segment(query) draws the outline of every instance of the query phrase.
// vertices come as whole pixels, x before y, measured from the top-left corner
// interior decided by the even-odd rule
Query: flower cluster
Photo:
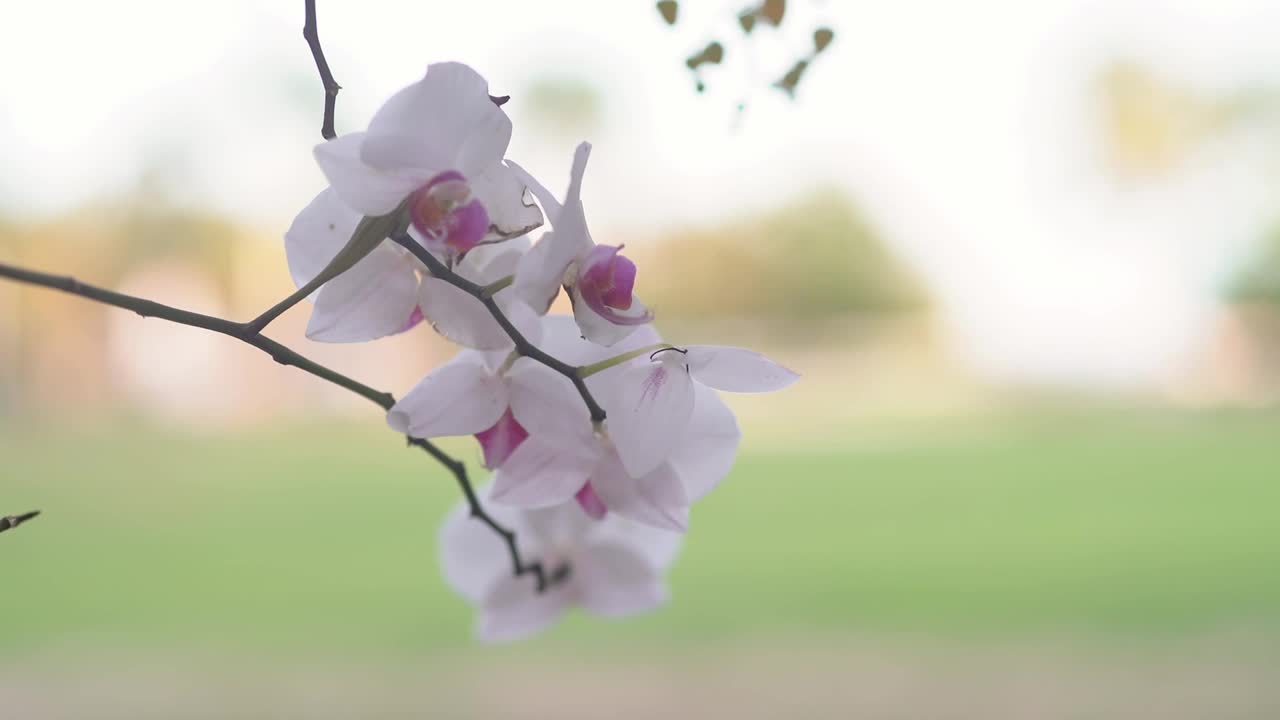
[[[512,571],[504,539],[470,518],[465,505],[452,512],[441,531],[442,564],[448,584],[479,608],[478,633],[487,640],[511,639],[539,630],[573,604],[605,617],[651,610],[667,597],[663,577],[689,524],[689,508],[729,474],[741,438],[736,419],[717,392],[769,392],[789,385],[797,375],[751,350],[663,342],[651,323],[655,315],[633,294],[638,268],[617,246],[596,245],[588,228],[581,192],[591,147],[585,142],[574,153],[567,190],[561,199],[506,156],[512,122],[490,97],[486,81],[465,64],[431,64],[422,80],[398,92],[374,115],[366,131],[345,134],[316,147],[315,156],[330,185],[301,212],[285,236],[290,272],[301,289],[329,277],[315,292],[307,336],[325,342],[361,342],[411,330],[422,321],[465,349],[428,374],[387,413],[390,427],[413,438],[474,435],[494,478],[483,493],[495,509],[490,513],[518,534],[524,551],[565,572],[541,592]],[[562,288],[572,305],[572,316],[548,314]],[[369,231],[378,235],[352,258],[349,250]],[[395,232],[419,245],[379,240]],[[545,225],[551,227],[532,243],[527,234]],[[605,419],[589,410],[587,399],[597,401]],[[341,273],[331,271],[344,255]]]

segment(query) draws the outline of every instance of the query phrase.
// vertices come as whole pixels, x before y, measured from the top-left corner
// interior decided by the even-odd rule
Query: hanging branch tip
[[[0,532],[14,528],[40,515],[42,511],[36,510],[20,514],[4,517],[0,517]]]

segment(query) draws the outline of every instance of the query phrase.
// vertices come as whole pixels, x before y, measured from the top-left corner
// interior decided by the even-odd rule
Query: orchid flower
[[[515,419],[510,410],[508,384],[520,379],[507,377],[510,367],[505,353],[464,350],[448,362],[431,372],[397,402],[387,413],[388,425],[400,433],[419,438],[430,438],[473,434],[482,447],[485,468],[494,469],[501,466],[515,449],[524,441],[528,433]]]
[[[543,367],[526,358],[518,358],[505,351],[489,352],[463,350],[446,363],[426,375],[387,412],[388,424],[398,432],[420,438],[475,435],[484,452],[486,468],[495,469],[527,438],[528,432],[511,412],[511,397],[533,398],[549,390],[538,386],[547,382]],[[538,318],[530,316],[520,329],[533,342],[539,342],[546,351],[571,364],[589,363],[600,359],[603,351],[578,337],[572,320],[561,316]],[[552,373],[555,391],[562,391],[567,386],[575,417],[583,406],[579,397],[563,377]],[[653,340],[657,336],[642,332],[635,337],[635,343]],[[571,403],[557,398],[555,402],[567,406]],[[525,314],[530,311],[520,304]]]
[[[487,82],[471,68],[459,63],[430,64],[423,79],[395,93],[373,116],[366,131],[349,133],[316,146],[315,158],[340,200],[362,216],[386,216],[406,200],[414,236],[429,250],[451,263],[477,245],[521,236],[541,225],[542,217],[536,206],[524,204],[526,186],[522,178],[502,161],[512,132],[510,119],[490,99]]]
[[[326,342],[360,342],[407,331],[426,318],[444,336],[466,347],[489,350],[511,347],[511,341],[480,301],[442,280],[429,276],[425,267],[405,249],[392,243],[381,243],[346,271],[323,285],[312,297],[314,306],[306,332],[308,338]],[[314,279],[347,242],[362,216],[341,201],[332,187],[321,192],[297,217],[284,236],[290,273],[300,289]],[[477,247],[454,266],[459,275],[479,284],[488,284],[513,274],[520,256],[529,248],[528,239],[520,238],[497,245]],[[502,309],[522,330],[535,322],[532,312],[509,290],[494,297]]]
[[[636,327],[650,322],[654,316],[633,293],[636,271],[635,263],[619,254],[623,247],[595,245],[588,230],[581,198],[581,185],[591,146],[584,142],[575,151],[570,182],[563,206],[539,183],[517,165],[511,164],[542,205],[553,226],[522,259],[515,280],[515,289],[535,311],[545,315],[562,285],[568,291],[573,307],[574,317],[584,337],[599,345],[612,346],[630,334]]]
[[[644,474],[632,474],[624,467],[612,434],[593,432],[586,411],[576,412],[581,403],[558,388],[557,377],[540,366],[528,366],[527,374],[541,376],[540,381],[524,383],[510,396],[515,419],[530,433],[497,471],[491,496],[496,503],[525,507],[546,507],[574,500],[595,519],[614,513],[645,525],[681,533],[688,529],[689,507],[713,489],[732,468],[741,434],[732,413],[713,391],[700,387],[682,437],[663,461]]]
[[[495,475],[492,498],[495,502],[523,507],[544,507],[575,500],[590,516],[600,518],[611,512],[647,525],[680,532],[687,528],[689,505],[705,496],[731,469],[741,435],[733,414],[710,388],[698,389],[682,437],[660,462],[644,473],[629,473],[620,461],[616,431],[595,432],[588,411],[567,379],[543,366],[522,358],[512,367],[506,398],[515,420],[529,435],[518,445]],[[543,348],[572,364],[585,365],[601,361],[608,352],[577,335],[575,326],[567,317],[547,317],[543,325]],[[640,352],[657,342],[657,333],[647,326],[620,343],[622,352]],[[590,391],[608,396],[611,384],[620,374],[595,373],[586,380]],[[641,355],[623,365],[647,364],[647,356]]]
[[[478,608],[476,634],[487,642],[510,641],[531,635],[555,623],[568,609],[576,606],[600,617],[617,618],[650,611],[666,603],[669,594],[663,577],[678,553],[681,536],[640,526],[615,516],[595,523],[573,504],[552,508],[529,510],[495,507],[488,512],[520,536],[523,552],[538,558],[548,570],[566,562],[571,570],[566,580],[549,587],[542,593],[535,592],[531,578],[512,576],[508,551],[501,538],[470,517],[468,505],[461,503],[451,511],[440,532],[440,554],[444,577],[452,589]]]
[[[681,348],[669,347],[658,349],[646,359],[604,372],[614,376],[602,401],[607,413],[609,430],[623,466],[633,475],[644,475],[660,465],[680,443],[694,416],[697,393],[709,389],[743,393],[759,393],[779,390],[795,382],[800,375],[756,352],[738,347],[694,345]]]

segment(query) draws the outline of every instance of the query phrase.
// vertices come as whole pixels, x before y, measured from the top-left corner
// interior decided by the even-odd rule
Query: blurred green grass
[[[986,428],[924,433],[887,443],[838,444],[795,451],[751,439],[727,482],[695,509],[690,538],[672,579],[674,603],[662,612],[621,624],[575,618],[543,643],[693,645],[763,634],[900,633],[960,637],[1050,633],[1171,637],[1238,627],[1275,629],[1280,623],[1280,423],[1274,415],[1076,416],[1027,418]],[[388,431],[332,425],[222,434],[193,434],[124,425],[110,430],[56,432],[9,426],[0,439],[2,512],[41,508],[46,515],[0,539],[0,655],[18,656],[61,648],[215,648],[264,654],[426,655],[470,646],[470,610],[443,587],[435,562],[436,525],[458,496],[450,478]],[[467,460],[477,456],[470,443],[452,445]]]

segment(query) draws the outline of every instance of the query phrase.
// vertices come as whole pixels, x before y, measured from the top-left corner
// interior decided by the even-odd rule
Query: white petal
[[[542,206],[548,221],[554,224],[562,210],[562,205],[546,187],[523,168],[513,161],[507,159],[506,163],[518,176]]]
[[[438,542],[443,578],[453,590],[474,604],[480,604],[497,583],[512,572],[508,551],[503,540],[488,527],[470,515],[470,506],[465,502],[459,502],[452,508],[439,532]],[[533,554],[539,551],[536,538],[526,537],[520,522],[520,512],[510,508],[490,506],[485,509],[495,520],[518,532],[522,551]]]
[[[471,68],[459,62],[430,64],[423,79],[399,91],[389,99],[370,121],[367,143],[361,153],[362,160],[371,166],[385,170],[413,167],[430,170],[432,175],[443,170],[457,169],[470,179],[500,162],[510,139],[512,125],[504,112],[489,100],[487,81]]]
[[[308,339],[325,342],[363,342],[404,331],[417,303],[418,279],[404,255],[385,242],[345,272],[325,284],[315,297],[315,303],[306,332]]]
[[[522,258],[515,282],[517,293],[540,314],[547,312],[563,280],[565,272],[574,260],[591,249],[593,245],[586,224],[581,198],[581,186],[591,146],[582,142],[576,150],[564,206],[555,212],[547,211],[555,231],[545,233],[532,250]],[[530,185],[536,196],[550,195],[540,186]],[[526,182],[536,182],[525,173]]]
[[[546,314],[560,289],[565,272],[572,261],[572,257],[558,263],[553,261],[554,232],[546,232],[534,246],[519,259],[512,290],[525,302],[539,314]]]
[[[526,204],[524,200],[526,185],[516,173],[505,165],[496,164],[475,177],[469,178],[471,190],[484,206],[489,216],[490,226],[486,241],[516,237],[527,234],[543,224],[543,215],[536,204]]]
[[[586,482],[595,462],[589,448],[566,446],[546,436],[531,435],[515,449],[495,474],[491,498],[496,503],[528,508],[548,507],[567,502]]]
[[[554,587],[543,593],[536,592],[535,580],[530,575],[520,578],[506,577],[497,582],[483,601],[479,620],[477,624],[477,634],[484,642],[506,642],[530,636],[546,628],[558,620],[568,606],[572,596],[564,586]]]
[[[595,312],[581,297],[578,290],[575,286],[572,291],[574,318],[583,336],[592,343],[610,348],[614,347],[634,333],[638,327],[645,325],[628,325],[616,324]],[[647,311],[644,304],[635,297],[627,314],[639,317],[644,315]]]
[[[541,318],[534,311],[508,291],[500,291],[496,298],[499,306],[513,326],[533,345],[541,347],[542,341],[542,327]]]
[[[478,284],[485,285],[515,274],[521,256],[530,249],[532,244],[527,237],[519,237],[497,243],[491,243],[478,246],[466,254],[465,258],[454,267],[455,271],[463,277]]]
[[[684,532],[688,524],[688,500],[679,478],[668,462],[664,463],[652,472],[640,478],[634,478],[628,475],[615,454],[610,452],[593,472],[590,479],[595,490],[610,512],[643,524],[662,529]]]
[[[731,471],[740,442],[741,434],[733,412],[710,387],[695,384],[695,404],[685,435],[672,452],[670,461],[679,476],[691,502],[699,500],[712,490]]]
[[[720,390],[731,392],[754,393],[775,391],[790,385],[799,378],[798,374],[754,351],[735,347],[696,345],[688,347],[687,361],[693,377],[699,382]]]
[[[595,531],[599,525],[606,524],[592,519],[574,502],[567,502],[554,506],[521,510],[521,518],[527,528],[526,532],[536,539],[538,546],[552,548],[569,548],[581,546]]]
[[[694,384],[683,362],[665,362],[660,360],[628,368],[622,371],[613,393],[606,400],[607,426],[609,434],[628,473],[634,477],[643,476],[656,468],[667,459],[685,432],[694,406]]]
[[[476,298],[443,280],[428,276],[423,278],[419,293],[420,303],[424,316],[441,335],[463,346],[483,350],[497,350],[511,347],[513,342],[484,305]]]
[[[347,243],[354,232],[362,216],[342,203],[332,188],[327,188],[316,196],[296,217],[284,237],[288,266],[294,283],[299,287],[304,286],[319,274]]]
[[[583,142],[576,149],[571,170],[570,183],[566,193],[562,210],[552,220],[553,229],[566,238],[562,241],[566,246],[578,248],[575,253],[590,249],[593,244],[585,219],[585,213],[581,198],[581,187],[591,149],[590,143]]]
[[[578,555],[572,568],[574,583],[579,591],[579,601],[586,611],[604,617],[621,617],[653,610],[666,602],[668,595],[661,574],[641,556],[624,547],[610,544],[594,545]],[[664,533],[678,537],[675,533]]]
[[[541,347],[547,353],[572,365],[583,365],[592,363],[614,354],[610,351],[585,340],[572,317],[564,315],[547,315],[542,320],[542,333],[543,339]]]
[[[342,202],[363,215],[374,216],[387,214],[397,206],[404,197],[431,178],[434,172],[417,169],[380,170],[367,164],[359,157],[366,134],[357,132],[344,135],[316,146],[314,152],[318,164]]]
[[[519,358],[506,375],[512,412],[516,419],[529,433],[553,436],[566,443],[586,444],[594,441],[590,414],[579,394],[568,379],[547,367],[527,358]]]
[[[438,368],[427,375],[388,412],[388,424],[398,432],[421,438],[474,434],[493,426],[507,409],[506,391],[501,379],[494,376],[484,365],[481,355],[468,353]]]
[[[588,539],[589,544],[608,544],[622,547],[639,556],[652,568],[657,571],[664,571],[673,564],[684,538],[682,534],[637,523],[615,514],[610,514],[603,521],[591,523],[592,532]]]
[[[427,279],[423,284],[431,296],[423,300],[424,314],[434,322],[437,317],[426,310],[433,305],[435,296],[442,296],[441,302],[461,308],[460,318],[449,324],[447,317],[441,317],[441,324],[436,327],[443,335],[465,346],[486,349],[510,348],[512,344],[509,337],[481,302],[466,293],[438,280]],[[486,285],[512,275],[521,256],[528,248],[527,238],[517,238],[500,243],[481,246],[470,252],[454,269],[458,274],[476,284]],[[536,346],[541,338],[541,319],[507,287],[495,294],[495,299],[506,317],[525,338]]]

